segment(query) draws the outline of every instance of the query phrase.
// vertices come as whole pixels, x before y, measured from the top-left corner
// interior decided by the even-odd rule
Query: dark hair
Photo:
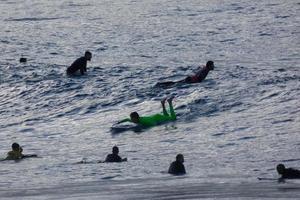
[[[12,145],[12,149],[15,150],[19,149],[20,147],[21,146],[17,143],[13,143]]]
[[[285,167],[284,164],[278,164],[276,168],[279,174],[281,174],[285,171]]]
[[[211,66],[215,63],[212,61],[208,61],[206,64],[206,66]]]
[[[176,157],[176,160],[180,160],[178,159],[183,158],[183,155],[182,154],[178,154]]]
[[[21,63],[26,63],[27,61],[27,59],[23,57],[21,57],[19,61]]]
[[[130,115],[131,118],[139,118],[139,114],[136,112],[132,112]]]
[[[114,153],[117,152],[115,153],[119,152],[119,148],[116,146],[115,145],[112,149],[112,152]]]
[[[87,51],[86,50],[85,55],[91,55],[93,54],[89,51]]]

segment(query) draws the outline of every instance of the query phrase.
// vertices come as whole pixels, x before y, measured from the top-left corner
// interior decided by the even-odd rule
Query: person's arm
[[[173,165],[175,164],[171,163],[168,170],[168,173],[172,174],[173,172],[174,174],[174,166]]]
[[[107,155],[105,161],[103,162],[110,162],[110,155]]]
[[[84,72],[87,72],[87,68],[85,63],[84,70]]]
[[[132,122],[129,118],[125,118],[127,119],[124,119],[116,123],[118,124],[126,122]]]
[[[29,154],[27,155],[22,155],[21,159],[22,157],[22,159],[25,158],[37,157],[37,155],[35,154]]]
[[[186,172],[185,167],[186,166],[182,165],[182,171],[185,175]]]
[[[80,71],[81,75],[84,75],[84,68],[81,68]]]

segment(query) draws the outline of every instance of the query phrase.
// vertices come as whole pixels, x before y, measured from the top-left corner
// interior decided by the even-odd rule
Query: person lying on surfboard
[[[37,155],[26,155],[22,154],[23,150],[21,146],[17,143],[13,143],[12,146],[12,151],[10,151],[7,153],[7,157],[3,160],[17,160],[29,157],[37,157]]]
[[[163,99],[161,102],[163,110],[163,114],[156,114],[148,116],[138,116],[140,115],[136,112],[132,112],[130,115],[130,118],[127,118],[118,122],[118,124],[126,122],[132,122],[139,125],[146,127],[149,127],[157,125],[168,121],[172,121],[176,120],[176,114],[173,108],[172,101],[174,97],[172,97],[168,99]],[[170,115],[167,111],[165,107],[165,101],[168,101],[170,110]]]
[[[276,168],[278,173],[279,174],[281,175],[280,179],[300,179],[300,171],[292,168],[287,168],[282,164],[278,164]]]
[[[185,79],[178,81],[171,81],[158,83],[157,86],[167,86],[172,85],[178,83],[197,83],[201,82],[205,79],[209,72],[209,71],[214,70],[214,62],[212,61],[208,61],[205,66],[201,67],[199,67],[193,75],[189,76],[188,75]]]

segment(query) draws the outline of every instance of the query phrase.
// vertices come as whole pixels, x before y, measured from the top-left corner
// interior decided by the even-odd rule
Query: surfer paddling
[[[176,120],[176,116],[175,111],[174,111],[172,102],[174,97],[170,97],[172,98],[162,100],[161,103],[163,110],[163,114],[156,114],[148,116],[140,116],[137,112],[133,112],[130,114],[130,118],[127,118],[118,122],[118,124],[126,122],[132,122],[136,124],[140,125],[144,127],[149,127],[153,126],[158,125],[165,122],[172,121]],[[165,107],[165,102],[168,101],[170,113],[168,113]]]
[[[188,76],[184,79],[179,81],[172,81],[157,83],[156,87],[157,86],[169,86],[173,85],[177,83],[197,83],[201,82],[207,77],[208,73],[212,70],[214,70],[214,62],[212,61],[208,61],[205,66],[201,67],[199,67],[193,75]]]
[[[281,174],[280,180],[287,179],[300,179],[300,171],[292,168],[287,168],[282,164],[278,164],[276,168],[277,171],[280,176]]]

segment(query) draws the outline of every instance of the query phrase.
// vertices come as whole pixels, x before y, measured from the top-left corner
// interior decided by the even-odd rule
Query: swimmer
[[[205,79],[209,72],[209,71],[214,70],[214,62],[212,61],[208,61],[205,66],[201,67],[198,68],[194,75],[189,76],[182,80],[178,81],[170,81],[158,83],[157,82],[156,86],[169,86],[173,85],[177,83],[197,83],[201,82]]]
[[[282,164],[278,164],[276,168],[278,173],[279,174],[281,175],[280,180],[287,179],[300,179],[300,171],[292,168],[284,168],[286,167]]]
[[[186,173],[185,168],[183,164],[184,162],[184,158],[182,154],[178,154],[176,157],[176,161],[172,162],[169,168],[168,173],[175,175],[182,175]]]
[[[214,70],[214,62],[212,61],[208,61],[205,66],[204,66],[201,68],[199,67],[194,75],[190,76],[189,75],[186,79],[182,80],[183,82],[188,83],[194,83],[201,82],[205,79],[209,72],[209,71]]]
[[[12,146],[12,151],[9,151],[7,154],[7,158],[6,156],[5,160],[15,160],[22,159],[23,155],[22,153],[23,151],[22,147],[19,147],[21,146],[17,143],[13,143]]]
[[[27,59],[23,57],[22,56],[19,60],[20,63],[26,63],[27,61]]]
[[[71,66],[67,68],[67,74],[70,75],[75,75],[75,73],[79,70],[81,74],[81,75],[85,75],[84,74],[87,70],[86,65],[87,67],[87,61],[91,61],[92,55],[92,53],[88,51],[86,51],[84,56],[79,58],[73,62]]]
[[[119,148],[116,146],[115,145],[112,149],[112,154],[107,155],[106,160],[105,158],[105,162],[120,162],[127,161],[127,158],[122,159],[118,154],[119,154]]]
[[[3,160],[17,160],[30,157],[37,157],[37,155],[26,155],[22,154],[23,150],[21,146],[17,143],[13,143],[12,146],[12,151],[10,151],[7,153],[7,157]]]
[[[145,127],[149,127],[157,125],[168,121],[172,121],[176,120],[176,116],[175,112],[173,108],[172,102],[174,97],[172,97],[168,99],[163,99],[161,102],[163,110],[163,114],[156,114],[148,116],[143,116],[145,117],[139,116],[140,115],[136,112],[132,112],[130,115],[130,118],[124,119],[117,123],[120,124],[118,123],[128,122],[132,122]],[[169,105],[170,113],[170,115],[167,111],[165,107],[165,101],[168,101]]]

